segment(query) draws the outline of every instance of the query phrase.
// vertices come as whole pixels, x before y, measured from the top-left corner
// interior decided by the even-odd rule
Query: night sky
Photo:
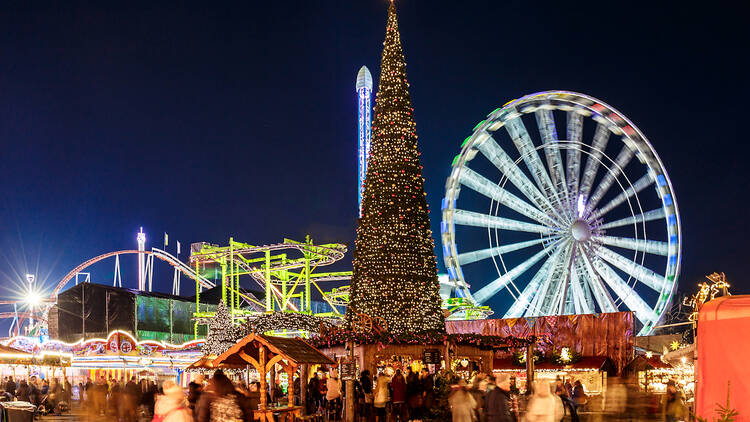
[[[387,6],[384,0],[351,1],[250,2],[235,6],[144,4],[112,9],[80,6],[10,5],[0,10],[0,146],[0,284],[9,296],[26,272],[36,273],[49,292],[62,276],[84,260],[104,252],[135,248],[135,234],[141,225],[149,236],[149,246],[162,247],[163,232],[169,233],[172,253],[175,239],[182,242],[184,259],[190,242],[227,243],[229,238],[255,244],[278,243],[285,237],[302,240],[307,233],[320,242],[339,241],[353,246],[356,226],[357,174],[355,76],[360,66],[368,65],[377,84]],[[646,134],[667,168],[675,189],[683,226],[683,260],[680,291],[691,292],[706,273],[725,271],[735,294],[750,293],[750,282],[745,280],[748,188],[746,125],[750,34],[746,29],[745,14],[731,5],[696,7],[689,2],[667,6],[654,2],[456,2],[402,0],[399,4],[400,23],[440,268],[444,268],[439,237],[440,203],[453,156],[476,123],[505,102],[536,91],[557,89],[581,92],[601,99],[624,113]],[[113,260],[91,268],[95,282],[112,283]],[[123,284],[136,287],[135,258],[123,259]],[[156,288],[167,293],[172,287],[169,267],[157,270]],[[351,254],[334,269],[351,269]],[[507,308],[508,294],[491,304]]]

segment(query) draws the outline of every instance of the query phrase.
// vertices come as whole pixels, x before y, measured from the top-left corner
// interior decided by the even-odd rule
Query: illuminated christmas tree
[[[399,34],[395,5],[391,2],[388,15],[387,28],[381,62],[381,71],[372,124],[372,141],[363,195],[363,214],[359,221],[353,265],[354,270],[348,311],[383,318],[386,322],[388,331],[395,335],[445,329],[437,276],[436,259],[420,162],[415,125],[406,75],[406,67]]]
[[[210,319],[207,336],[204,344],[201,350],[205,355],[212,355],[217,356],[221,354],[237,343],[238,340],[242,338],[242,330],[233,324],[232,317],[230,313],[222,300],[218,306],[214,317]]]

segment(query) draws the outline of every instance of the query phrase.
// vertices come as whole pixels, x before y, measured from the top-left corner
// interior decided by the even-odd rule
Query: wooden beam
[[[240,350],[238,353],[240,357],[248,363],[252,365],[259,373],[262,372],[262,368],[258,361],[257,361],[251,356],[244,352],[244,350]]]
[[[266,372],[270,371],[273,366],[277,363],[281,363],[280,362],[283,358],[283,356],[278,354],[271,359],[269,361],[266,365],[265,372]],[[282,361],[281,365],[285,367],[288,365],[284,365]]]
[[[260,380],[260,410],[267,410],[267,402],[266,395],[267,391],[266,372],[263,370],[259,370]],[[259,350],[259,368],[265,368],[266,364],[266,348],[261,345],[258,350]]]

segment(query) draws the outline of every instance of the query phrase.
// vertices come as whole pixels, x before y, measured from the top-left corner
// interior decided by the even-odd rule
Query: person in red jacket
[[[390,384],[392,392],[391,396],[393,405],[392,408],[392,416],[391,420],[393,421],[397,420],[402,421],[406,420],[404,415],[406,396],[406,382],[400,369],[397,369],[392,379]]]

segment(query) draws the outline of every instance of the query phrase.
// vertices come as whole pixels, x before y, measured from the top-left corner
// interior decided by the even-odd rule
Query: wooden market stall
[[[545,380],[553,383],[558,379],[571,382],[577,380],[581,382],[587,395],[600,395],[606,388],[606,382],[608,375],[613,375],[616,371],[610,359],[604,356],[583,356],[578,361],[563,365],[557,365],[548,361],[541,362],[534,365],[535,379]],[[493,372],[498,373],[502,372],[510,374],[515,380],[516,386],[520,391],[525,392],[527,374],[525,366],[520,366],[510,358],[495,358],[493,364]]]
[[[236,366],[243,365],[253,367],[260,375],[260,405],[258,410],[253,410],[255,420],[271,422],[275,421],[274,415],[280,415],[279,420],[284,420],[285,417],[293,415],[297,417],[301,416],[302,406],[294,406],[294,389],[293,376],[302,365],[301,379],[306,379],[306,373],[307,365],[318,364],[335,365],[337,363],[299,338],[288,338],[263,335],[254,333],[247,336],[211,362],[212,366],[217,367],[224,365]],[[268,384],[265,375],[272,371],[278,363],[288,375],[289,381],[288,395],[289,399],[287,406],[268,406],[266,395]]]
[[[47,377],[56,377],[55,371],[60,369],[62,377],[66,377],[66,368],[71,367],[71,356],[65,353],[49,352],[43,352],[39,354],[33,354],[0,344],[0,375],[5,376],[11,375],[16,380],[25,377],[27,380],[32,374],[32,368]],[[20,367],[21,371],[17,371]]]

